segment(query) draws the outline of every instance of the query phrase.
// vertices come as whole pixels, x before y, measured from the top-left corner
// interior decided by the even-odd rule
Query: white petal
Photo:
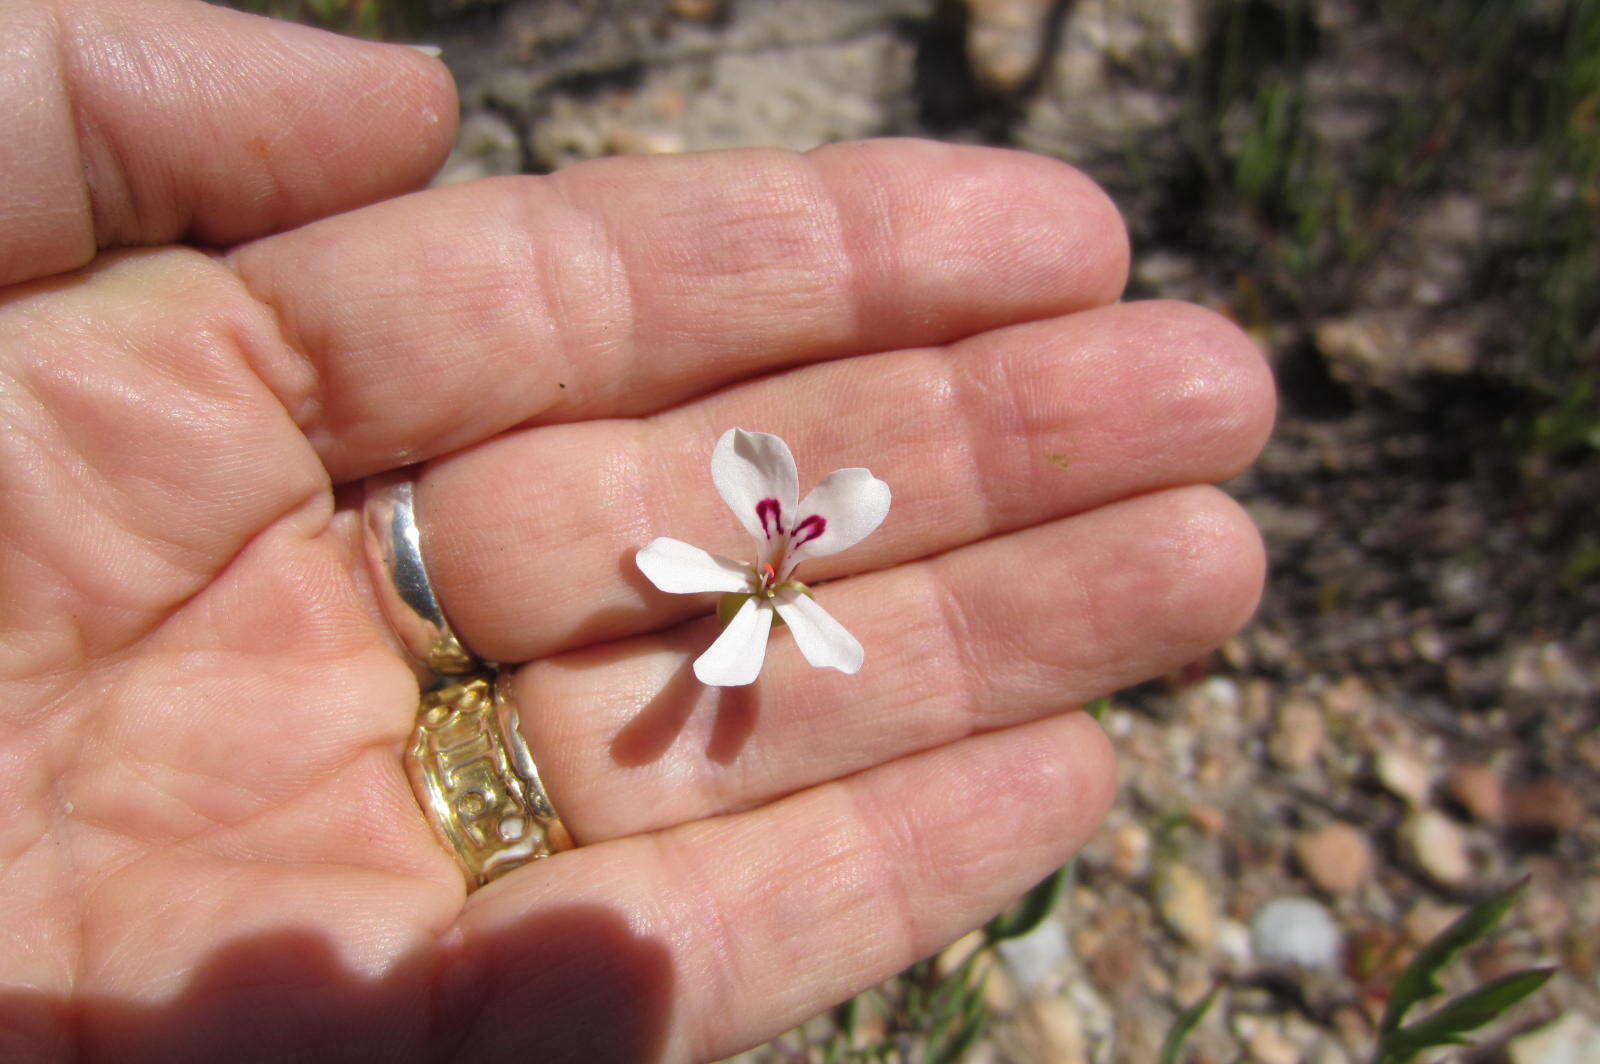
[[[675,539],[659,537],[636,553],[636,563],[643,574],[660,590],[672,593],[733,592],[750,590],[751,574],[747,566]]]
[[[834,553],[853,546],[877,528],[885,518],[890,506],[890,489],[885,482],[876,478],[866,468],[845,468],[830,473],[798,504],[793,534],[794,545],[789,554],[791,567],[795,560]],[[806,520],[814,516],[823,522],[823,530],[813,538],[807,538]]]
[[[798,479],[795,463],[787,444],[775,435],[732,428],[720,438],[714,450],[711,465],[712,480],[723,499],[754,538],[764,545],[793,520],[798,492]],[[761,509],[757,509],[766,500],[776,500]]]
[[[809,663],[817,667],[831,667],[847,674],[857,673],[864,663],[864,648],[845,628],[810,597],[790,588],[783,588],[774,597],[775,608],[793,634],[796,645]]]
[[[694,663],[694,673],[702,683],[713,686],[740,686],[752,683],[759,673],[763,663],[773,616],[771,602],[753,597],[746,600],[720,635]]]

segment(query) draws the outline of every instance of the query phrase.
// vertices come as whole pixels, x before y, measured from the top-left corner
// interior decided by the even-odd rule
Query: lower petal
[[[695,676],[703,683],[712,686],[740,686],[752,683],[758,675],[763,664],[773,616],[771,601],[753,597],[746,600],[720,635],[694,663]]]
[[[810,597],[794,589],[784,588],[774,596],[774,606],[792,632],[797,646],[807,661],[813,666],[834,668],[847,674],[857,673],[864,663],[864,648],[845,628]]]

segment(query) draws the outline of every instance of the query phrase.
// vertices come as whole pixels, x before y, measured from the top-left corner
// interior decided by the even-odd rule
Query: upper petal
[[[857,673],[864,663],[864,648],[845,628],[810,597],[791,588],[783,588],[776,593],[773,600],[776,610],[792,631],[796,645],[809,663],[817,667],[831,667],[847,674]]]
[[[835,553],[854,545],[877,528],[888,514],[891,496],[889,486],[864,468],[847,468],[834,471],[822,480],[798,505],[789,556],[791,565],[800,558]]]
[[[660,590],[673,593],[732,592],[749,590],[750,572],[746,566],[676,539],[659,537],[636,553],[636,563],[643,574]]]
[[[739,686],[751,683],[757,678],[763,663],[773,615],[772,604],[767,600],[753,597],[747,599],[719,636],[704,653],[697,658],[693,667],[696,676],[702,683],[713,686]]]
[[[714,450],[711,465],[712,478],[719,493],[753,537],[763,545],[780,534],[793,519],[798,491],[798,480],[795,462],[787,445],[779,436],[732,427],[720,438]]]

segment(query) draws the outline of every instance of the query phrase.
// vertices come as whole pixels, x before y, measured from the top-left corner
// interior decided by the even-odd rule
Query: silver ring
[[[365,552],[381,610],[404,648],[414,659],[441,676],[460,676],[482,668],[484,663],[468,650],[450,627],[431,584],[422,556],[420,536],[415,514],[415,482],[412,473],[402,471],[368,478],[363,509],[363,532]]]

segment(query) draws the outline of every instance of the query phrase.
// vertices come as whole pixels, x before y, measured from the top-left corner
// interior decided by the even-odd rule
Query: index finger
[[[336,480],[346,480],[452,451],[519,424],[566,422],[649,413],[738,380],[798,364],[946,342],[1001,326],[1092,307],[1118,298],[1129,255],[1121,218],[1102,190],[1064,163],[1018,152],[901,139],[832,145],[806,154],[757,149],[593,161],[547,177],[504,178],[420,193],[246,245],[228,259],[254,293],[273,306],[296,348],[264,353],[257,366],[308,435]]]
[[[443,66],[413,49],[369,43],[194,2],[155,0],[50,3],[45,0],[7,0],[0,4],[0,286],[69,270],[86,264],[100,247],[180,242],[227,245],[408,190],[426,181],[450,149],[456,122],[453,84]]]

